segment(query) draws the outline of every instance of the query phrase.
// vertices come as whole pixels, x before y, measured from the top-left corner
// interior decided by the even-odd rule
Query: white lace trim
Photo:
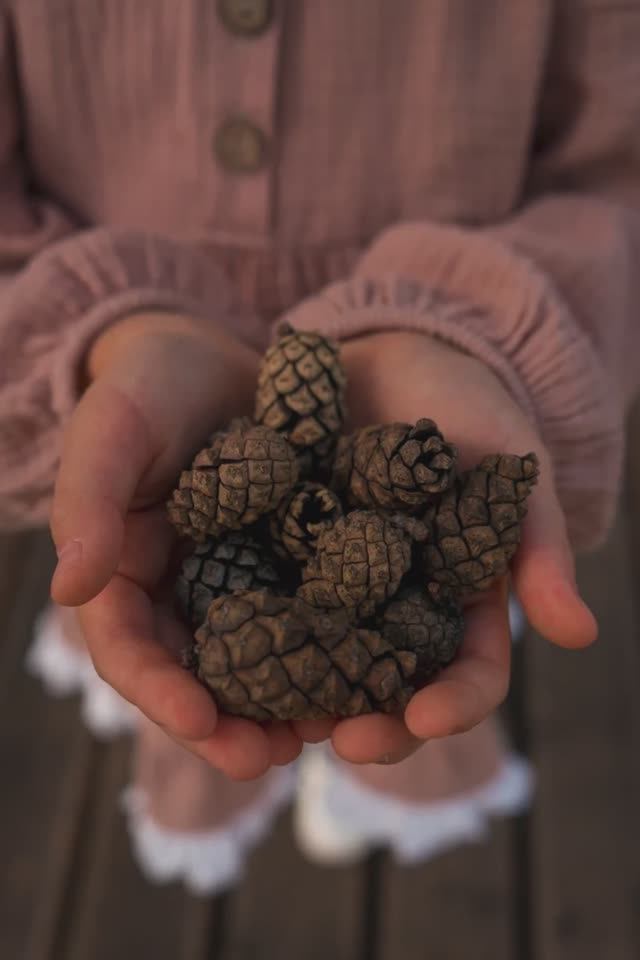
[[[487,784],[473,791],[437,803],[423,804],[405,802],[379,793],[355,781],[332,762],[327,785],[327,811],[340,824],[340,828],[371,845],[381,844],[390,847],[398,861],[405,864],[429,859],[457,845],[481,840],[487,835],[491,816],[516,815],[528,808],[533,790],[533,775],[529,763],[511,753],[498,774]]]
[[[222,828],[196,831],[174,831],[158,825],[148,814],[148,796],[140,787],[130,786],[123,793],[122,804],[127,816],[132,845],[140,868],[147,879],[157,883],[180,881],[195,895],[211,895],[228,888],[238,881],[242,874],[246,858],[253,847],[262,840],[281,808],[291,799],[295,786],[295,768],[288,767],[273,771],[263,794],[251,806],[240,813]]]
[[[49,693],[58,697],[65,697],[78,693],[82,695],[82,715],[85,723],[94,735],[101,739],[109,739],[135,729],[137,711],[97,675],[88,654],[76,649],[66,641],[54,607],[50,607],[41,613],[36,622],[33,641],[26,658],[26,665],[29,672],[40,679]]]

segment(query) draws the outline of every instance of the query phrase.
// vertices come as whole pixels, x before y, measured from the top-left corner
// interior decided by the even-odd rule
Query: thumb
[[[128,328],[122,327],[122,340],[116,340],[110,358],[79,403],[64,440],[62,457],[54,495],[51,530],[60,558],[52,583],[53,599],[68,606],[86,603],[104,588],[117,568],[123,542],[125,517],[136,495],[156,501],[165,495],[180,470],[214,427],[241,411],[254,391],[256,362],[253,352],[222,331],[204,334],[163,329],[157,323],[132,338]]]
[[[597,634],[597,623],[592,613],[579,595],[575,579],[574,561],[567,534],[565,518],[554,487],[551,464],[547,462],[542,468],[538,484],[531,497],[527,516],[523,525],[522,541],[512,568],[514,585],[528,620],[536,631],[557,645],[568,648],[584,647],[595,641]]]
[[[55,488],[51,519],[51,529],[59,559],[51,587],[52,598],[62,605],[78,605],[87,602],[104,588],[117,568],[124,537],[124,519],[141,477],[154,457],[152,441],[145,419],[128,396],[106,381],[98,380],[87,391],[78,406],[65,435],[60,467]]]

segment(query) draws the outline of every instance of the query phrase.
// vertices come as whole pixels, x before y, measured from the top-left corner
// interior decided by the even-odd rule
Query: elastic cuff
[[[555,284],[534,262],[489,232],[432,224],[403,224],[385,231],[361,260],[352,279],[333,285],[286,316],[291,324],[304,329],[316,329],[341,339],[380,330],[416,330],[442,339],[477,357],[494,371],[537,428],[554,464],[554,477],[575,548],[591,548],[600,543],[612,520],[621,473],[623,446],[623,428],[620,396],[586,333],[580,327]]]
[[[206,320],[226,315],[229,302],[226,282],[220,270],[196,250],[166,237],[132,231],[101,228],[79,234],[59,243],[37,258],[25,273],[20,298],[24,310],[24,293],[28,292],[32,308],[40,313],[40,325],[48,331],[63,326],[64,334],[54,355],[52,401],[54,411],[60,418],[68,414],[77,401],[76,376],[78,367],[92,341],[108,326],[131,312],[159,310],[181,312]]]
[[[405,278],[392,276],[376,280],[354,280],[329,286],[320,296],[307,300],[283,318],[297,329],[319,331],[332,338],[344,340],[373,333],[405,331],[420,332],[445,341],[465,352],[481,359],[492,369],[528,417],[535,422],[535,408],[527,388],[506,356],[496,349],[481,331],[483,326],[480,311],[463,302],[444,299],[433,291]]]
[[[78,401],[81,368],[90,345],[106,327],[131,312],[160,310],[184,313],[207,322],[227,322],[230,300],[226,281],[220,269],[196,249],[164,237],[132,231],[102,228],[75,234],[39,254],[3,292],[2,312],[7,319],[0,330],[0,351],[11,359],[2,371],[3,408],[0,423],[0,460],[6,477],[21,477],[20,487],[0,491],[3,500],[2,519],[7,526],[21,525],[26,516],[31,524],[45,521],[59,454],[59,434]],[[30,436],[27,458],[24,443],[15,437]]]

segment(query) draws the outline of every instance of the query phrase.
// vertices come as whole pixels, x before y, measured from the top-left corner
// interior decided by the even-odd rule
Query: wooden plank
[[[227,896],[220,896],[215,899],[199,897],[192,897],[186,896],[184,900],[181,945],[177,960],[217,960],[219,945],[222,939],[224,928],[224,913],[227,900]]]
[[[0,821],[7,826],[0,833],[0,923],[3,955],[29,960],[67,960],[72,957],[110,958],[114,956],[146,955],[149,947],[158,960],[200,960],[208,954],[210,905],[189,899],[179,887],[156,889],[145,883],[132,863],[124,825],[116,801],[126,777],[128,747],[124,741],[110,748],[94,744],[81,723],[76,699],[51,700],[23,669],[24,654],[30,638],[34,617],[44,606],[53,559],[47,539],[39,536],[0,542],[0,553],[11,577],[3,579],[7,601],[0,685],[0,764],[4,773],[0,804]]]
[[[7,606],[1,613],[3,636],[0,678],[0,768],[3,772],[0,796],[0,863],[0,928],[2,932],[3,956],[34,960],[48,959],[56,934],[56,929],[75,841],[76,831],[90,769],[90,742],[78,722],[75,703],[49,700],[38,683],[24,672],[23,660],[35,617],[45,603],[51,567],[49,542],[38,536],[9,540],[11,560],[5,584]]]
[[[464,960],[472,956],[478,960],[528,960],[528,880],[525,859],[529,815],[493,821],[488,837],[483,842],[457,848],[421,865],[402,868],[387,859],[382,874],[379,895],[379,960],[403,959]],[[515,647],[511,688],[507,707],[502,713],[503,723],[509,731],[514,748],[523,755],[528,754],[528,742],[522,719],[524,704],[524,685],[522,671],[522,643]]]
[[[54,555],[48,537],[40,534],[0,539],[0,623],[4,631],[0,651],[0,764],[3,771],[3,787],[0,793],[0,851],[0,922],[2,954],[27,960],[67,960],[72,957],[111,958],[115,956],[146,955],[149,948],[158,960],[202,960],[208,953],[215,917],[209,902],[188,897],[180,887],[154,888],[141,877],[131,859],[128,837],[118,807],[118,795],[127,778],[128,748],[124,740],[111,747],[95,744],[82,725],[76,699],[52,700],[24,670],[24,655],[31,636],[34,619],[46,602]]]
[[[31,637],[35,618],[47,603],[50,578],[53,567],[53,552],[47,535],[36,533],[0,539],[0,618],[3,633],[0,645],[0,704],[6,695],[11,695],[11,687],[16,670],[22,671],[23,659]]]
[[[27,555],[33,551],[35,546],[35,539],[33,535],[26,534],[0,535],[0,621],[5,629],[19,585]]]
[[[640,674],[638,659],[638,623],[633,606],[625,517],[621,517],[606,548],[579,565],[579,582],[600,623],[601,639],[592,649],[578,654],[559,650],[540,640],[532,639],[527,648],[529,725],[533,753],[538,771],[538,796],[531,824],[532,922],[537,956],[546,960],[627,960],[639,957],[636,896],[640,887],[637,816],[640,803],[638,752],[640,745],[637,687]]]
[[[228,902],[224,938],[218,960],[282,960],[289,957],[307,960],[350,960],[362,956],[362,922],[366,893],[366,871],[364,867],[343,868],[323,868],[312,865],[301,856],[294,845],[289,816],[280,818],[272,835],[254,852],[244,883]]]
[[[129,775],[129,747],[125,740],[101,748],[101,762],[82,845],[75,871],[73,892],[68,905],[67,932],[60,946],[60,960],[111,960],[115,957],[152,957],[156,960],[205,960],[210,934],[209,916],[212,908],[206,901],[196,902],[177,884],[161,886],[151,884],[142,876],[132,858],[124,817],[119,808],[118,799]]]
[[[511,825],[505,822],[494,824],[489,842],[457,848],[421,865],[402,868],[388,861],[383,873],[380,894],[380,925],[379,960],[462,960],[511,960],[513,943],[512,880]]]

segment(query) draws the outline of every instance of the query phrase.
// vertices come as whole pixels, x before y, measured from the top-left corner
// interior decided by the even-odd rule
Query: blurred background
[[[100,744],[84,730],[75,698],[50,699],[23,667],[35,617],[45,604],[53,554],[45,533],[0,538],[0,956],[9,960],[110,960],[139,957],[157,960],[299,960],[442,960],[637,960],[640,956],[640,681],[638,584],[640,580],[640,408],[630,419],[627,478],[616,525],[605,547],[579,564],[582,592],[600,620],[601,638],[594,648],[579,654],[561,651],[530,635],[516,650],[512,691],[505,710],[517,747],[531,758],[538,778],[535,806],[526,817],[494,826],[485,843],[457,850],[421,867],[399,868],[381,852],[349,870],[310,866],[295,850],[287,814],[253,856],[243,884],[234,892],[213,900],[193,898],[176,885],[150,887],[131,861],[119,799],[128,777],[128,738]]]

